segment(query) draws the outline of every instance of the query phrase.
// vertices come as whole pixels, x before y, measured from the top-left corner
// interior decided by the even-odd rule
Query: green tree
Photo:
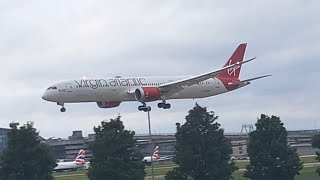
[[[53,156],[48,146],[40,142],[39,134],[33,126],[33,123],[28,122],[28,123],[18,128],[18,123],[10,123],[11,130],[8,134],[8,146],[1,157],[0,162],[0,180],[47,180],[53,179],[52,175],[52,171],[56,164]]]
[[[173,161],[179,166],[177,167],[167,173],[166,180],[184,180],[188,179],[199,180],[207,180],[211,179],[228,180],[236,169],[234,163],[230,161],[230,155],[232,152],[231,143],[224,135],[224,131],[220,128],[220,124],[217,123],[218,116],[215,116],[214,112],[207,112],[207,109],[196,104],[194,108],[190,110],[188,115],[186,117],[186,123],[182,126],[177,122],[177,131],[175,135],[176,139],[175,152],[175,157]]]
[[[313,148],[317,148],[320,149],[320,134],[317,134],[313,136],[312,140],[312,144]],[[316,153],[317,157],[315,158],[319,161],[317,162],[320,162],[320,153],[318,150]],[[320,168],[317,168],[316,172],[317,172],[320,177]]]
[[[256,130],[249,134],[249,142],[247,151],[250,158],[250,163],[247,167],[247,171],[245,173],[245,177],[254,180],[294,180],[295,175],[299,175],[299,172],[303,167],[300,161],[299,157],[294,149],[290,148],[287,141],[287,132],[281,121],[279,117],[273,116],[269,117],[263,114],[258,120],[256,124]]]
[[[144,170],[145,167],[142,161],[143,157],[140,151],[136,145],[136,140],[134,140],[135,131],[130,131],[123,129],[125,128],[122,122],[118,116],[116,119],[112,119],[108,122],[103,121],[100,126],[94,128],[95,134],[96,136],[94,142],[89,146],[93,154],[93,157],[90,162],[90,167],[88,175],[91,180],[143,180],[146,174]]]

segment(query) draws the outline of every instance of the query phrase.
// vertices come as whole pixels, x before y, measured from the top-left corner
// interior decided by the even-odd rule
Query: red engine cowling
[[[159,89],[160,88],[154,87],[142,87],[135,90],[135,97],[137,101],[142,102],[148,102],[160,100],[161,93]]]
[[[121,102],[117,101],[106,101],[102,102],[97,102],[98,107],[103,108],[111,108],[119,106]]]

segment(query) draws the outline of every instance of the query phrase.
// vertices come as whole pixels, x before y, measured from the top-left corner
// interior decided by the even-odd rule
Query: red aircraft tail
[[[244,57],[245,51],[247,44],[245,43],[239,45],[233,54],[225,65],[224,67],[235,64],[235,63],[242,62]],[[220,73],[218,77],[223,78],[225,78],[238,79],[240,74],[241,66],[240,64],[240,66],[236,66],[225,70]]]

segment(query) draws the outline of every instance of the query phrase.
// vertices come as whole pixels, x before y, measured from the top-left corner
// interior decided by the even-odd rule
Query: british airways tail
[[[81,164],[82,165],[86,163],[85,158],[84,160],[85,156],[85,151],[82,149],[80,149],[75,159],[75,161],[77,164]]]
[[[240,44],[232,55],[227,62],[224,67],[226,67],[234,64],[241,63],[243,60],[247,44],[245,43],[241,44]],[[231,68],[225,70],[221,72],[218,76],[219,78],[223,78],[238,79],[240,74],[241,66],[240,64],[239,66],[235,66]]]
[[[159,159],[160,157],[159,153],[158,155],[159,151],[159,146],[156,146],[153,153],[153,159]]]

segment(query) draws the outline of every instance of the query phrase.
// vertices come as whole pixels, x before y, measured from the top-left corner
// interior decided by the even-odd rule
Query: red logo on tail
[[[227,72],[229,76],[233,76],[236,77],[238,73],[239,74],[241,72],[237,73],[238,68],[240,72],[240,70],[241,66],[236,66],[228,69],[227,68]],[[232,59],[230,59],[228,65],[232,65],[233,63],[232,64]]]
[[[247,44],[240,44],[235,51],[228,61],[225,65],[224,67],[239,63],[243,61],[245,51],[246,47]],[[235,66],[231,68],[225,70],[220,73],[218,77],[229,78],[238,78],[240,74],[241,66],[240,64],[239,66]]]

